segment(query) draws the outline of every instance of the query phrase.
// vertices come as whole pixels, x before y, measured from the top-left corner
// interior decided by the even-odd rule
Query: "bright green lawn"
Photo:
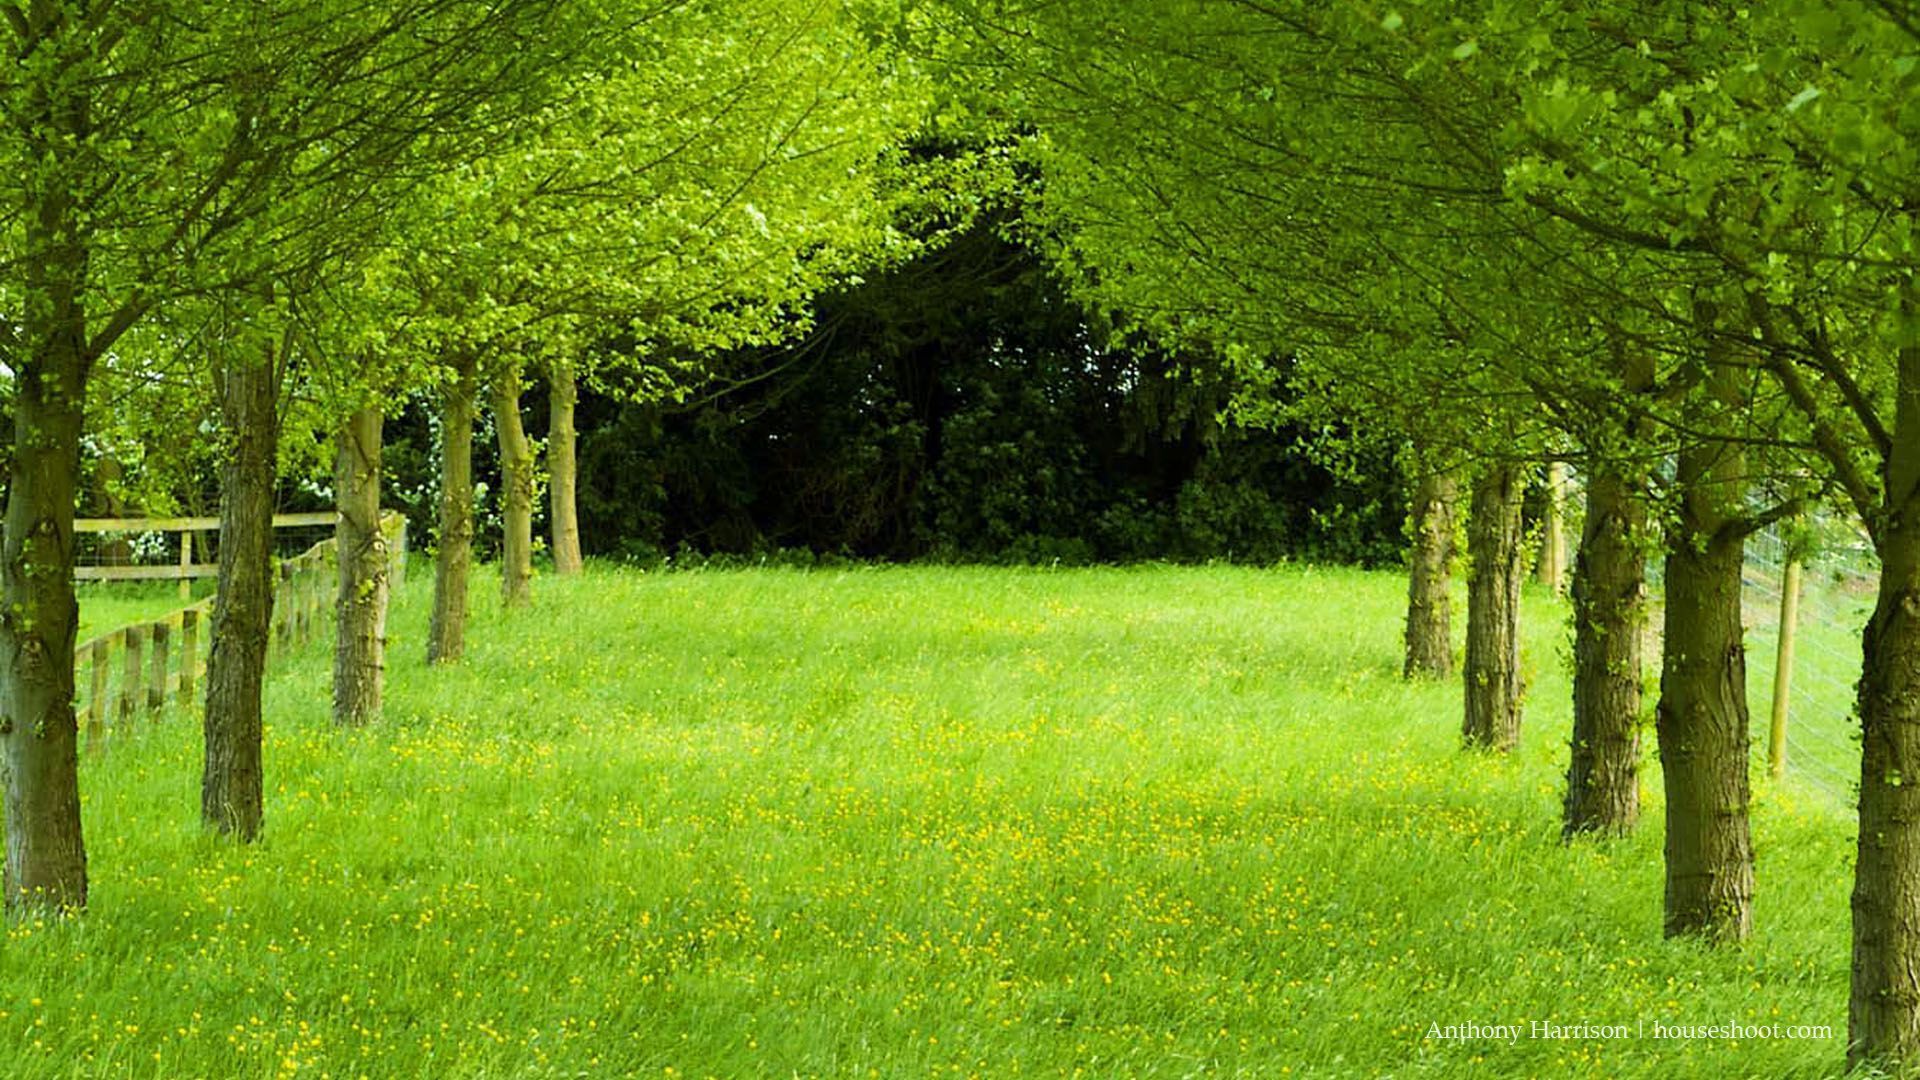
[[[153,620],[212,594],[214,582],[210,579],[191,582],[191,599],[181,599],[177,582],[82,582],[75,586],[79,602],[80,624],[76,641],[83,643],[95,636],[132,623]]]
[[[540,580],[537,611],[508,627],[483,575],[467,662],[452,671],[422,666],[428,584],[417,575],[395,610],[388,718],[364,733],[327,727],[327,668],[320,645],[270,684],[268,836],[244,853],[199,838],[195,725],[177,720],[84,766],[95,906],[73,925],[16,928],[0,971],[0,1052],[9,1076],[983,1076],[1828,1076],[1842,1057],[1840,1041],[1423,1042],[1429,1023],[1758,1021],[1845,1026],[1849,825],[1834,807],[1791,788],[1759,792],[1757,939],[1722,952],[1660,940],[1659,803],[1649,776],[1648,822],[1632,842],[1561,849],[1555,827],[1567,721],[1563,626],[1542,596],[1531,596],[1533,693],[1524,748],[1509,762],[1459,752],[1456,686],[1408,687],[1397,678],[1401,578],[1336,569],[1062,570],[964,569],[624,573],[598,568],[573,585]]]

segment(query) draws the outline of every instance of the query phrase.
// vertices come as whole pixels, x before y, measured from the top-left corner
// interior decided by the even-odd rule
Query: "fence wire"
[[[1839,806],[1851,808],[1855,801],[1860,753],[1855,688],[1861,666],[1860,638],[1873,607],[1878,581],[1877,565],[1866,545],[1845,528],[1828,527],[1827,538],[1804,563],[1788,699],[1785,775]],[[1744,624],[1747,630],[1749,698],[1752,707],[1756,767],[1765,767],[1782,609],[1782,588],[1789,555],[1788,542],[1779,529],[1768,529],[1749,538],[1743,575]]]

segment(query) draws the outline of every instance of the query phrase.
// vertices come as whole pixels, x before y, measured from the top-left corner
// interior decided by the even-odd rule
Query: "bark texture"
[[[1851,1064],[1874,1063],[1893,1076],[1920,1072],[1920,347],[1911,346],[1899,351],[1894,435],[1888,459],[1884,511],[1876,538],[1882,567],[1875,609],[1863,636],[1863,670],[1857,698],[1863,733],[1856,871],[1851,903],[1853,916],[1849,1038]]]
[[[1646,616],[1645,555],[1642,545],[1647,525],[1646,507],[1637,483],[1608,468],[1597,468],[1587,482],[1585,523],[1574,566],[1572,597],[1575,625],[1571,754],[1563,810],[1563,836],[1569,840],[1580,834],[1625,835],[1637,824],[1642,693],[1642,639]]]
[[[1664,646],[1656,726],[1666,801],[1665,867],[1665,931],[1669,936],[1693,935],[1715,940],[1740,940],[1750,933],[1753,862],[1748,820],[1749,721],[1741,607],[1744,536],[1736,517],[1742,512],[1744,457],[1737,445],[1712,440],[1684,449],[1678,456],[1679,511],[1669,532],[1665,568]]]
[[[1403,674],[1408,678],[1444,679],[1452,674],[1450,581],[1454,549],[1454,518],[1458,495],[1458,482],[1450,473],[1437,472],[1423,478],[1417,485],[1412,510],[1413,527],[1409,553],[1409,585]]]
[[[257,837],[263,817],[262,732],[262,690],[274,601],[272,574],[272,518],[278,430],[276,369],[272,361],[228,364],[221,380],[222,417],[230,444],[221,470],[220,531],[217,596],[214,608],[203,727],[205,752],[202,785],[202,818],[204,826],[245,842]]]
[[[98,349],[89,342],[84,298],[89,276],[86,214],[65,181],[87,156],[91,87],[53,65],[51,78],[20,69],[30,91],[15,95],[21,126],[42,152],[42,166],[17,179],[23,200],[14,208],[25,254],[14,271],[25,290],[10,306],[17,336],[8,361],[18,365],[12,404],[14,436],[3,539],[3,606],[0,613],[0,738],[4,738],[5,906],[10,916],[84,908],[88,883],[77,774],[77,727],[74,709],[73,656],[79,614],[72,581],[74,512],[87,378]],[[60,9],[37,5],[25,14],[39,27]]]
[[[333,718],[340,726],[362,726],[378,716],[382,706],[385,667],[386,621],[389,593],[389,548],[380,521],[383,418],[378,407],[365,407],[352,414],[337,437],[335,488],[339,520],[335,528],[338,569],[335,656],[333,679]]]
[[[493,390],[493,407],[502,471],[502,593],[504,605],[509,609],[527,607],[531,602],[532,552],[532,518],[534,491],[534,453],[524,430],[520,410],[520,393],[517,378],[502,377]]]
[[[4,546],[4,618],[0,620],[0,650],[4,650],[4,703],[0,726],[5,738],[6,906],[10,914],[83,908],[87,900],[87,862],[82,833],[77,771],[77,727],[74,709],[73,660],[78,613],[72,582],[74,509],[78,471],[85,361],[79,326],[69,322],[55,326],[34,344],[34,365],[18,382],[14,404],[14,459],[7,494]]]
[[[1471,565],[1466,658],[1464,670],[1465,698],[1463,737],[1468,746],[1505,752],[1517,745],[1520,730],[1523,689],[1519,651],[1519,608],[1524,569],[1521,512],[1525,486],[1522,470],[1515,465],[1495,464],[1484,467],[1474,484],[1469,534]]]
[[[454,379],[442,390],[442,451],[434,603],[429,629],[428,662],[434,664],[455,662],[463,653],[469,606],[468,590],[472,555],[473,522],[472,445],[475,399],[475,360],[467,357],[457,361]]]
[[[577,433],[575,423],[577,392],[576,376],[570,366],[555,363],[549,373],[549,427],[547,451],[552,545],[555,574],[568,575],[580,572],[583,564],[577,508]]]

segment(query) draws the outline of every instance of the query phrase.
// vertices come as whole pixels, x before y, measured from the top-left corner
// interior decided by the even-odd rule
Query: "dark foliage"
[[[1035,258],[987,222],[925,259],[822,300],[816,333],[794,349],[726,356],[719,380],[680,405],[627,405],[588,394],[581,401],[581,514],[590,551],[639,558],[785,553],[897,560],[924,558],[998,562],[1232,559],[1264,563],[1285,557],[1375,563],[1400,559],[1403,498],[1390,447],[1357,447],[1335,431],[1349,465],[1336,472],[1318,464],[1302,431],[1225,428],[1215,419],[1230,390],[1226,374],[1201,363],[1106,349]]]

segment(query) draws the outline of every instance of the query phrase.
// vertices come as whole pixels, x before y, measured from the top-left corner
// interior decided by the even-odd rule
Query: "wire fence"
[[[1860,753],[1855,688],[1862,663],[1861,634],[1872,611],[1878,583],[1877,564],[1863,538],[1843,522],[1826,520],[1800,575],[1798,612],[1787,685],[1784,750],[1786,775],[1838,805],[1852,807],[1857,784]],[[1774,702],[1784,591],[1795,545],[1789,533],[1775,527],[1749,537],[1743,574],[1744,624],[1747,628],[1749,695],[1754,710],[1756,755],[1764,762],[1767,751],[1768,717]]]

